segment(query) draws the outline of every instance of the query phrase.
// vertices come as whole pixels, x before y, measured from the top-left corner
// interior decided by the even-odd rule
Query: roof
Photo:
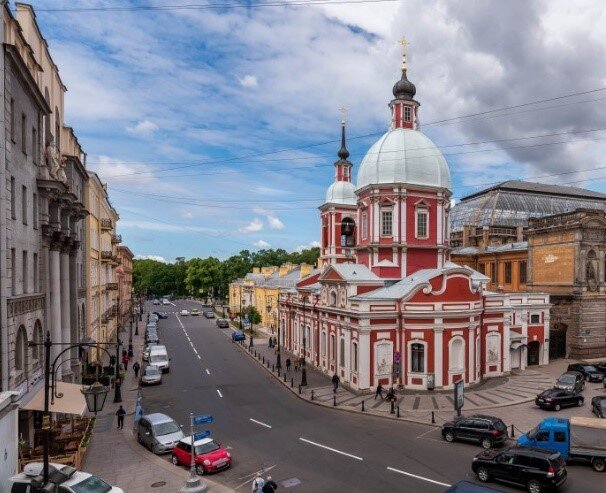
[[[461,247],[452,249],[451,254],[456,255],[476,255],[482,253],[495,253],[513,251],[524,251],[528,249],[528,244],[527,240],[522,242],[507,243],[505,244],[495,246],[491,245],[487,247],[483,250],[481,248],[473,246],[467,247]]]
[[[162,413],[151,413],[153,414],[148,414],[143,416],[143,418],[147,419],[149,421],[153,424],[155,424],[167,422],[174,421],[171,417]]]
[[[508,180],[464,197],[460,200],[466,200],[486,193],[495,190],[507,190],[554,195],[569,196],[584,198],[593,198],[606,200],[606,195],[598,192],[582,188],[548,184],[518,180]]]
[[[357,198],[355,192],[355,187],[350,181],[336,181],[331,184],[326,193],[325,203],[348,205],[356,206],[357,202]]]
[[[204,438],[197,440],[194,441],[194,446],[204,445],[204,444],[212,442],[213,440],[212,438],[206,437],[208,438]],[[191,444],[191,442],[192,436],[190,435],[180,439],[180,441],[185,443],[187,444]]]
[[[380,278],[364,265],[360,264],[341,263],[339,264],[330,264],[323,273],[324,276],[331,269],[335,271],[346,281],[352,282],[377,281],[382,281]]]

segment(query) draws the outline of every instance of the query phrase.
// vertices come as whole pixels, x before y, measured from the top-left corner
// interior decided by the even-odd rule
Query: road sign
[[[206,430],[204,431],[195,433],[194,436],[194,442],[208,437],[210,436],[210,430]]]
[[[464,404],[464,383],[463,378],[455,383],[454,388],[454,405],[458,415],[460,415],[460,412]]]
[[[213,421],[213,416],[211,415],[196,415],[198,416],[194,416],[193,423],[194,421],[194,425],[198,425],[208,423],[212,423]]]
[[[394,355],[394,360],[396,363],[400,363],[401,361],[401,353],[399,352],[395,352]]]

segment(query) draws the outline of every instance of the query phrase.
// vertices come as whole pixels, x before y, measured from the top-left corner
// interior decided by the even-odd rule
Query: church
[[[420,103],[415,99],[416,86],[408,80],[405,54],[400,78],[393,87],[390,128],[367,152],[360,164],[354,185],[353,164],[349,161],[344,121],[341,130],[341,145],[335,165],[335,177],[321,206],[321,268],[298,282],[295,287],[281,292],[279,303],[280,332],[284,347],[303,358],[306,364],[331,375],[337,374],[342,383],[356,390],[369,390],[379,385],[415,389],[449,389],[459,380],[472,385],[484,378],[503,375],[531,364],[547,364],[549,359],[550,295],[539,293],[507,293],[487,290],[490,278],[471,268],[450,262],[449,221],[452,185],[448,163],[437,146],[419,130],[418,117]]]

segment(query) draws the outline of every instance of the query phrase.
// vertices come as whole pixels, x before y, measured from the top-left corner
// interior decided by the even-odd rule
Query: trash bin
[[[427,374],[427,389],[430,390],[434,390],[435,388],[435,374],[431,373]]]

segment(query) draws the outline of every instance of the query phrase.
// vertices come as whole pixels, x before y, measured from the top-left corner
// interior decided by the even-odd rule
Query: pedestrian
[[[333,389],[333,393],[336,394],[340,381],[340,379],[336,373],[335,373],[332,378]]]
[[[273,481],[271,476],[267,476],[264,485],[262,489],[262,493],[273,493],[277,490],[278,486],[274,481]]]
[[[119,408],[115,413],[117,417],[118,423],[118,429],[123,429],[124,423],[124,417],[126,413],[126,412],[121,404]]]
[[[377,386],[374,398],[376,400],[377,396],[378,396],[382,399],[380,400],[384,400],[383,392],[384,390],[381,384],[379,383]]]
[[[253,480],[252,487],[252,492],[255,493],[262,493],[263,488],[266,481],[262,478],[260,473],[257,473],[255,479]]]
[[[135,378],[138,378],[138,374],[140,369],[140,364],[136,361],[133,365],[132,367],[135,374]]]
[[[286,361],[286,367],[287,371],[290,371],[291,362],[290,358],[287,358]]]
[[[124,370],[127,371],[128,364],[129,360],[128,354],[125,352],[122,357],[122,362],[124,366]]]
[[[386,400],[389,402],[395,401],[396,400],[394,388],[392,387],[390,387],[388,391],[386,396]]]
[[[277,339],[275,336],[273,339],[273,346],[276,347],[277,345]]]
[[[268,341],[268,348],[270,348],[271,350],[272,346],[273,341],[271,337],[270,337]]]

